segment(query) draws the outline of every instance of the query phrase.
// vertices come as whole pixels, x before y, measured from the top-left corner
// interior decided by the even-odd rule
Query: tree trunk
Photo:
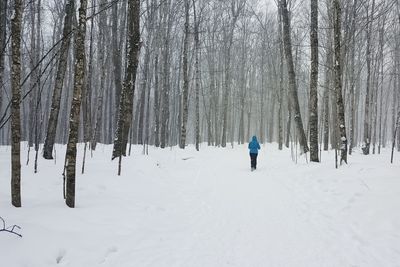
[[[310,138],[310,160],[314,162],[319,162],[318,151],[318,0],[311,0],[311,28],[310,32],[311,54],[311,61],[310,84],[310,95],[309,110]]]
[[[21,86],[20,82],[21,78],[21,39],[22,17],[23,11],[22,0],[14,0],[14,16],[11,22],[12,48],[11,88],[12,90],[11,119],[11,133],[12,137],[11,154],[11,186],[12,204],[16,207],[21,207],[21,200],[20,187],[21,173],[20,152],[21,130],[20,112],[21,90]]]
[[[159,90],[160,92],[159,81],[159,71],[158,52],[155,57],[154,64],[154,73],[155,78],[154,83],[154,133],[155,137],[154,144],[157,147],[161,146],[160,145],[160,96]]]
[[[364,143],[362,148],[364,155],[368,155],[370,152],[370,138],[371,140],[370,131],[370,95],[371,73],[371,38],[373,22],[373,18],[375,6],[375,0],[372,0],[372,9],[370,15],[368,13],[368,5],[367,8],[367,42],[366,53],[367,73],[366,96],[365,100],[364,123]]]
[[[70,41],[72,32],[72,24],[73,16],[75,13],[75,0],[70,0],[66,6],[66,14],[64,20],[63,36],[63,40],[61,44],[60,53],[54,89],[52,99],[51,110],[49,120],[48,118],[47,131],[43,151],[43,157],[46,159],[53,159],[52,153],[55,141],[58,120],[59,114],[61,97],[65,74],[67,67],[67,62],[68,58]]]
[[[230,92],[230,83],[231,79],[230,68],[230,58],[233,35],[230,39],[225,52],[225,81],[224,86],[225,84],[225,90],[223,96],[223,114],[222,134],[221,145],[222,147],[226,147],[227,135],[228,111],[228,103]]]
[[[150,7],[148,0],[147,3],[147,37],[145,51],[143,66],[143,74],[141,84],[141,94],[139,104],[140,102],[140,112],[138,126],[138,144],[148,144],[148,140],[149,128],[148,130],[149,122],[149,99],[150,90],[149,73],[152,50],[152,46],[155,42],[155,38],[153,38],[154,26],[155,15],[156,11],[153,2]],[[146,98],[146,91],[147,93],[147,101]],[[145,107],[147,102],[147,108]]]
[[[222,133],[221,146],[226,147],[227,138],[228,118],[228,111],[229,97],[231,93],[231,50],[233,43],[233,39],[234,31],[240,12],[244,5],[243,1],[237,3],[237,7],[235,1],[231,1],[231,13],[232,11],[228,32],[224,39],[225,39],[225,81],[224,86],[225,84],[225,90],[223,94],[223,112]]]
[[[392,141],[391,158],[391,163],[393,163],[393,156],[396,142],[396,138],[398,134],[397,134],[400,127],[400,109],[399,112],[398,111],[396,121],[393,122],[394,126],[393,138]]]
[[[326,63],[325,71],[323,99],[323,146],[324,144],[323,150],[326,151],[329,149],[329,140],[330,130],[329,121],[330,113],[329,100],[331,85],[331,73],[332,59],[331,44],[329,40],[328,41],[328,46],[326,56],[325,65]],[[329,35],[328,39],[330,39],[331,35]],[[332,30],[328,29],[329,33]]]
[[[29,106],[28,108],[29,112],[27,124],[28,144],[28,155],[27,166],[29,162],[30,149],[33,145],[34,135],[34,120],[36,112],[35,108],[37,92],[35,89],[37,87],[37,83],[36,83],[38,75],[38,71],[36,67],[37,60],[36,49],[36,29],[37,25],[36,20],[36,14],[35,3],[31,3],[30,8],[30,25],[31,23],[30,32],[30,49],[29,54],[30,61],[29,59],[31,74],[29,77],[29,90],[32,90],[29,96]]]
[[[118,3],[114,3],[112,9],[112,60],[113,72],[115,91],[115,116],[118,116],[119,106],[122,89],[122,83],[121,79],[122,71],[122,52],[119,45],[118,40],[118,33],[122,31],[118,31]],[[126,25],[121,25],[120,25],[122,29]],[[121,41],[123,37],[120,35]],[[118,117],[117,117],[115,121],[118,121]],[[103,3],[106,4],[106,2]]]
[[[381,78],[380,87],[380,93],[379,114],[379,123],[378,144],[378,154],[380,154],[382,141],[383,137],[382,136],[382,127],[383,113],[382,115],[383,109],[383,102],[384,82],[384,51],[383,53],[384,47],[384,37],[385,17],[383,20],[382,27],[380,31],[380,65],[381,69],[380,74]]]
[[[338,119],[338,124],[340,136],[340,148],[341,152],[340,159],[340,165],[344,161],[347,165],[347,139],[346,135],[344,107],[343,99],[342,95],[341,64],[341,13],[340,0],[334,0],[334,12],[335,16],[334,29],[335,58],[334,71],[335,69],[335,84],[336,100]]]
[[[185,0],[185,15],[184,34],[183,55],[182,59],[183,61],[183,79],[182,102],[182,120],[181,124],[180,143],[179,145],[181,149],[185,149],[186,139],[186,129],[188,117],[188,102],[189,80],[188,54],[189,38],[189,12],[190,4],[189,0]]]
[[[139,25],[140,11],[140,0],[135,0],[133,1],[129,1],[128,6],[128,16],[127,49],[128,53],[127,57],[128,63],[125,80],[123,86],[120,98],[117,128],[114,141],[114,146],[112,159],[126,155],[126,147],[128,142],[129,130],[132,123],[133,110],[133,99],[135,87],[136,74],[138,63],[138,58],[140,47],[140,29]]]
[[[307,140],[304,130],[303,123],[301,117],[300,108],[298,99],[296,83],[296,79],[292,55],[292,50],[290,33],[290,29],[288,11],[287,7],[286,0],[281,0],[281,8],[283,23],[283,37],[285,54],[289,79],[289,93],[291,106],[294,113],[294,118],[299,137],[300,148],[302,153],[305,153],[309,151]]]
[[[333,25],[332,18],[328,18],[328,26],[326,30],[327,40],[327,44],[325,64],[324,82],[323,103],[323,150],[326,151],[329,149],[329,142],[334,143],[331,132],[335,132],[331,130],[337,128],[330,126],[330,117],[332,117],[333,124],[337,123],[336,122],[336,112],[333,111],[336,105],[332,103],[333,99],[335,98],[332,93],[333,92],[332,85],[333,54],[332,43],[332,31]],[[330,14],[332,13],[332,2],[327,0],[327,13]],[[336,145],[332,146],[333,149]],[[329,140],[330,138],[331,135],[331,140]]]
[[[91,107],[92,84],[93,68],[93,46],[94,42],[93,38],[94,24],[92,21],[90,29],[89,59],[88,66],[88,73],[85,77],[86,81],[86,85],[82,89],[82,116],[83,136],[84,148],[82,164],[81,173],[84,174],[85,168],[86,156],[87,148],[92,136]],[[91,5],[93,6],[91,16],[93,16],[96,12],[96,1],[92,0]]]
[[[282,28],[282,19],[281,8],[278,7],[278,27],[279,49],[279,96],[278,117],[278,146],[279,150],[282,150],[284,137],[283,136],[283,108],[282,110],[283,102],[284,91],[283,82],[283,76],[284,56],[283,49]]]
[[[350,72],[349,76],[350,82],[350,89],[349,93],[350,97],[350,116],[349,147],[349,154],[351,156],[352,150],[355,146],[354,138],[355,138],[355,111],[356,113],[355,106],[355,79],[355,44],[356,46],[355,40],[357,8],[357,0],[354,0],[352,8],[352,15],[351,22],[350,39],[351,37],[350,43],[351,51],[350,58],[351,56],[350,63]]]
[[[150,21],[148,25],[148,30],[151,34],[152,38],[150,43],[150,37],[148,37],[149,42],[148,43],[148,49],[147,53],[149,53],[149,62],[147,68],[147,72],[149,72],[151,64],[150,52],[150,48],[154,48],[157,44],[158,39],[157,32],[155,32],[156,36],[153,37],[153,33],[154,29],[153,28],[157,19],[158,19],[157,12],[157,0],[152,0],[150,8],[148,1],[147,6],[150,11],[148,11],[149,16],[148,16]],[[151,75],[146,87],[147,92],[146,101],[147,102],[145,119],[146,118],[145,124],[144,143],[144,153],[148,154],[148,149],[150,141],[151,134],[150,129],[151,126],[150,121],[150,106],[151,102],[150,98],[151,90],[151,83],[152,77]],[[157,57],[157,52],[156,50],[154,58]],[[156,74],[153,75],[156,76]]]
[[[164,25],[165,29],[164,34],[164,43],[162,57],[162,85],[161,98],[162,96],[161,107],[160,144],[160,148],[165,148],[167,144],[168,137],[169,121],[170,113],[169,108],[170,86],[170,36],[172,20],[170,12],[170,1],[165,1],[164,16]]]
[[[0,89],[1,91],[3,87],[4,73],[4,63],[6,48],[6,39],[7,19],[7,9],[8,7],[7,0],[3,0],[1,1],[0,2]],[[2,93],[0,93],[0,116],[2,115],[1,110],[2,112]],[[0,144],[2,140],[0,138]]]
[[[35,152],[34,169],[34,173],[37,173],[38,161],[37,162],[39,151],[39,142],[40,142],[43,123],[41,99],[42,90],[41,85],[41,64],[39,61],[41,57],[41,39],[42,41],[41,34],[42,36],[41,27],[41,0],[38,0],[36,5],[37,13],[37,22],[36,31],[35,35],[36,35],[35,42],[36,42],[34,54],[35,60],[35,65],[39,63],[38,69],[35,76],[35,82],[37,86],[36,94],[35,99],[35,111],[33,127],[34,127],[34,148]],[[30,129],[33,131],[33,128]]]
[[[397,101],[397,109],[399,110],[399,114],[400,112],[400,66],[400,34],[397,34],[396,43],[396,59],[397,72],[396,70],[397,76],[396,82],[397,86],[395,88],[396,93],[397,91],[397,96],[395,101]],[[398,22],[400,28],[400,4],[398,1],[397,4],[397,6]],[[400,153],[400,134],[398,134],[397,137],[397,151],[399,151]],[[399,119],[399,115],[397,121],[400,122]],[[398,128],[400,125],[398,124],[397,125]],[[400,30],[397,31],[400,32]]]
[[[143,137],[145,129],[144,124],[145,115],[146,97],[146,93],[148,85],[147,86],[148,81],[149,63],[150,65],[151,46],[150,48],[151,43],[152,33],[152,27],[151,25],[148,29],[148,34],[146,44],[146,48],[143,65],[143,75],[141,85],[141,93],[140,100],[138,104],[140,105],[140,110],[138,126],[138,136],[137,138],[138,144],[144,144],[145,142],[144,137]],[[154,20],[151,18],[147,18],[151,21],[147,22],[153,25],[152,20]]]
[[[197,151],[199,151],[200,139],[200,116],[199,106],[200,76],[200,63],[199,56],[200,50],[199,29],[200,19],[197,17],[195,1],[193,0],[194,18],[194,24],[195,24],[194,28],[195,62],[195,146]]]
[[[100,14],[98,26],[98,44],[97,63],[100,68],[100,85],[97,90],[95,119],[95,123],[94,130],[91,137],[91,149],[95,151],[98,142],[100,141],[100,132],[103,115],[103,103],[105,88],[106,68],[106,64],[108,57],[108,55],[105,59],[106,36],[107,20],[106,14],[104,12]],[[104,6],[106,4],[105,0],[101,0],[100,6]]]
[[[86,20],[87,0],[80,0],[79,17],[78,26],[75,38],[75,66],[74,83],[73,96],[69,121],[70,121],[69,130],[69,135],[66,153],[66,205],[71,208],[75,208],[75,191],[76,169],[76,161],[79,123],[80,115],[81,99],[82,89],[84,85],[85,69],[85,47],[86,25]]]

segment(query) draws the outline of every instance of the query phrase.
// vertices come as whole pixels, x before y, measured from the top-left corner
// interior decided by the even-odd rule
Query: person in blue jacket
[[[260,148],[260,146],[257,140],[257,137],[255,136],[253,136],[251,141],[248,146],[248,148],[250,151],[251,165],[251,169],[252,171],[256,169],[257,161],[258,151]]]

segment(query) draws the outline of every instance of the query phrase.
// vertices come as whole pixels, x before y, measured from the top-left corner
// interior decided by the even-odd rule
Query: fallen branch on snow
[[[21,227],[17,225],[13,225],[8,227],[6,227],[5,221],[0,215],[0,219],[3,223],[3,228],[0,228],[0,232],[6,232],[17,235],[18,236],[22,238],[22,235],[16,232],[15,233],[15,229],[21,229]]]

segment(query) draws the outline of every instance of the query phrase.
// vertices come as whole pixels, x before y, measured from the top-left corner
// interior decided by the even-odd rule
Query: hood
[[[252,139],[252,141],[257,141],[257,137],[255,136],[253,136]]]

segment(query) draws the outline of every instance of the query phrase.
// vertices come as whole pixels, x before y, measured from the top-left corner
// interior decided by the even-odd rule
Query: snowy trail
[[[60,159],[58,163],[40,161],[40,175],[33,175],[30,167],[24,167],[23,192],[23,209],[13,209],[9,204],[8,179],[10,171],[0,168],[0,216],[5,217],[8,222],[21,225],[24,237],[20,239],[0,234],[0,258],[10,266],[139,266],[241,266],[400,266],[400,217],[397,212],[400,207],[400,166],[387,164],[386,154],[366,158],[356,154],[351,159],[351,164],[336,171],[328,159],[332,154],[325,153],[322,164],[307,164],[302,157],[297,165],[290,160],[288,151],[277,151],[273,146],[262,147],[259,157],[258,170],[250,172],[250,160],[245,146],[223,149],[203,147],[201,152],[195,152],[191,146],[183,151],[178,149],[167,150],[151,149],[149,156],[142,156],[140,147],[134,147],[134,156],[123,161],[123,176],[116,177],[116,162],[109,162],[110,148],[106,148],[87,163],[87,174],[77,176],[77,208],[73,210],[64,207],[61,194]],[[1,166],[8,164],[8,151],[1,147],[0,153]],[[35,183],[35,179],[40,179],[40,183]]]
[[[205,266],[212,265],[218,262],[218,266],[224,265],[235,266],[279,266],[283,264],[293,266],[305,266],[320,256],[327,244],[323,240],[319,240],[317,232],[308,216],[313,207],[310,207],[309,199],[295,192],[282,181],[282,174],[267,166],[263,167],[261,163],[257,172],[251,173],[247,170],[241,171],[241,175],[236,174],[237,170],[224,164],[222,170],[226,170],[223,175],[221,170],[215,175],[204,175],[209,178],[202,182],[207,183],[215,181],[213,198],[209,200],[208,206],[213,208],[212,216],[204,216],[205,220],[204,225],[214,226],[207,235],[206,241],[197,250],[202,251],[211,244],[210,253],[216,256],[209,262],[201,262],[201,256],[186,265],[193,266],[200,261],[197,266]],[[213,247],[210,240],[214,235],[216,240],[223,240],[221,246]],[[306,246],[309,242],[314,242],[312,250]],[[203,198],[205,194],[200,194],[198,198]],[[322,222],[320,218],[313,219],[319,219],[317,225]],[[282,263],[282,255],[285,255],[285,259]],[[215,233],[221,233],[217,237]],[[277,170],[282,170],[278,166]]]

